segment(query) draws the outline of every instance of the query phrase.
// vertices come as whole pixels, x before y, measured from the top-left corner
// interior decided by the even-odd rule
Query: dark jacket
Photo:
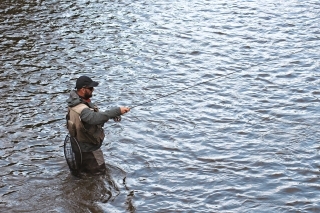
[[[71,91],[70,93],[70,97],[67,99],[68,107],[72,108],[80,104],[84,104],[88,106],[88,108],[83,109],[80,114],[80,118],[82,122],[85,129],[90,129],[90,127],[94,126],[99,125],[103,126],[105,122],[109,121],[108,120],[121,115],[120,107],[113,108],[107,111],[103,112],[99,112],[97,107],[93,103],[84,101],[77,93],[76,91]],[[79,144],[83,152],[93,151],[101,147],[101,146],[102,141],[100,144],[96,144],[88,142],[80,142],[79,140]],[[96,109],[94,110],[91,109]]]

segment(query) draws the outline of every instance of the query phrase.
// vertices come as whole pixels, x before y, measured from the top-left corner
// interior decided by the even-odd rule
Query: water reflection
[[[64,180],[62,190],[63,200],[68,201],[69,209],[73,211],[76,207],[83,210],[87,209],[91,212],[110,212],[109,206],[103,205],[109,202],[109,203],[113,203],[118,196],[120,195],[122,186],[126,190],[128,194],[123,196],[126,196],[125,204],[128,212],[135,212],[136,209],[133,204],[133,200],[134,192],[129,190],[129,189],[126,185],[125,178],[125,172],[119,168],[108,163],[107,167],[107,171],[105,175],[94,176],[83,174],[80,179],[70,175],[67,179]],[[114,180],[114,176],[117,178],[118,182]],[[120,188],[119,184],[123,184]],[[123,179],[122,183],[119,181]]]
[[[112,204],[116,204],[116,198],[120,196],[126,197],[121,206],[125,205],[128,212],[135,212],[135,208],[133,204],[133,191],[130,191],[126,185],[125,187],[125,181],[121,182],[121,180],[125,180],[124,172],[121,169],[111,166],[105,175],[95,176],[84,175],[80,178],[75,177],[68,173],[63,172],[57,175],[54,179],[32,178],[28,180],[22,180],[20,185],[24,187],[19,190],[14,190],[2,195],[2,200],[0,204],[9,211],[44,212],[48,212],[52,211],[57,212],[79,212],[79,210],[83,211],[98,212],[109,212],[113,208]],[[12,204],[5,199],[9,196],[16,201]],[[56,205],[47,205],[54,202]],[[126,190],[128,194],[124,194]]]
[[[92,177],[84,176],[80,179],[74,179],[71,177],[65,180],[63,189],[62,193],[64,197],[62,198],[68,202],[71,210],[78,208],[83,210],[87,209],[91,212],[104,212],[101,203],[106,203],[110,200],[111,202],[119,195],[120,191],[117,185],[108,173],[107,175]]]

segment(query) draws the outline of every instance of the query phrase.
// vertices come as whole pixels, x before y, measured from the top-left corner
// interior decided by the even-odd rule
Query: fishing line
[[[229,73],[225,75],[220,76],[215,78],[200,82],[190,86],[183,88],[167,94],[163,95],[160,96],[160,97],[152,99],[142,103],[136,105],[132,107],[129,108],[132,109],[136,107],[141,106],[156,100],[166,97],[191,88],[208,82],[215,80],[220,78],[227,77],[237,72],[238,71],[234,71],[234,72]]]

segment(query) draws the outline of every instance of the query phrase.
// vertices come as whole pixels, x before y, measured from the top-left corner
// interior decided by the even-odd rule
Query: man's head
[[[92,97],[92,93],[94,89],[94,87],[98,86],[99,83],[94,81],[89,77],[85,76],[82,76],[78,78],[76,82],[76,88],[79,95],[86,99],[88,99]]]

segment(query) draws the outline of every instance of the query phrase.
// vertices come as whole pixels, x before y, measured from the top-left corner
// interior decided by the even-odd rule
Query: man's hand
[[[130,108],[128,107],[120,107],[121,113],[121,115],[126,113],[130,111]]]

